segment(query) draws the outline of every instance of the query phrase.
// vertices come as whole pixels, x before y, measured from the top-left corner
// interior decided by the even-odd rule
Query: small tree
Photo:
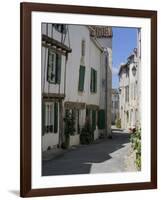
[[[70,110],[66,110],[64,121],[65,123],[65,133],[64,131],[65,135],[65,147],[63,148],[68,148],[69,144],[69,141],[70,135],[74,135],[75,129],[75,118],[73,110],[72,113]]]

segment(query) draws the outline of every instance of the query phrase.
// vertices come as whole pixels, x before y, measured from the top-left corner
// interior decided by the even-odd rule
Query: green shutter
[[[80,66],[79,73],[79,81],[78,90],[82,92],[83,92],[84,88],[84,84],[85,74],[85,66]]]
[[[92,69],[91,67],[90,79],[90,92],[92,92]]]
[[[97,72],[98,71],[94,70],[94,92],[97,92]]]
[[[91,69],[91,76],[90,89],[91,92],[97,92],[97,71],[92,68]]]
[[[50,107],[50,114],[49,112],[50,116],[50,124],[49,122],[50,128],[50,132],[54,133],[53,132],[54,120],[54,104],[51,104]]]
[[[93,69],[91,67],[91,74],[90,87],[90,91],[93,92]]]
[[[92,110],[92,129],[95,130],[96,128],[96,110]]]
[[[54,104],[54,133],[57,133],[58,131],[58,104],[56,101]]]
[[[105,127],[105,110],[102,109],[98,111],[98,128],[100,129],[104,129]]]
[[[61,56],[62,55],[58,54],[56,56],[56,78],[55,82],[59,84],[60,84],[61,80]]]
[[[46,103],[42,102],[42,134],[44,137],[45,133],[45,104]]]

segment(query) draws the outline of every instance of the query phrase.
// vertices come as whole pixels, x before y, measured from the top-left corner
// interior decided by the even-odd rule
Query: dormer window
[[[67,30],[66,25],[62,24],[54,24],[55,29],[59,32],[65,34]]]

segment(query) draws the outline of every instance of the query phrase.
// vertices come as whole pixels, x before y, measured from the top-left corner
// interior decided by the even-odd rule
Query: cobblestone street
[[[75,148],[64,153],[58,157],[47,161],[43,161],[42,176],[52,175],[60,175],[81,174],[98,173],[119,172],[132,171],[136,171],[134,163],[134,157],[131,149],[131,145],[129,139],[129,134],[124,132],[120,130],[114,129],[112,135],[112,139],[108,139],[100,140],[90,145],[81,145]]]

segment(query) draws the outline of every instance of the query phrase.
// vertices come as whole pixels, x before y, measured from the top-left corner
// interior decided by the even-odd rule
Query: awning
[[[86,109],[97,110],[99,110],[99,106],[94,104],[88,104],[87,106],[86,104]]]
[[[64,104],[65,109],[85,109],[85,105],[87,104],[80,102],[76,102],[66,101]]]

